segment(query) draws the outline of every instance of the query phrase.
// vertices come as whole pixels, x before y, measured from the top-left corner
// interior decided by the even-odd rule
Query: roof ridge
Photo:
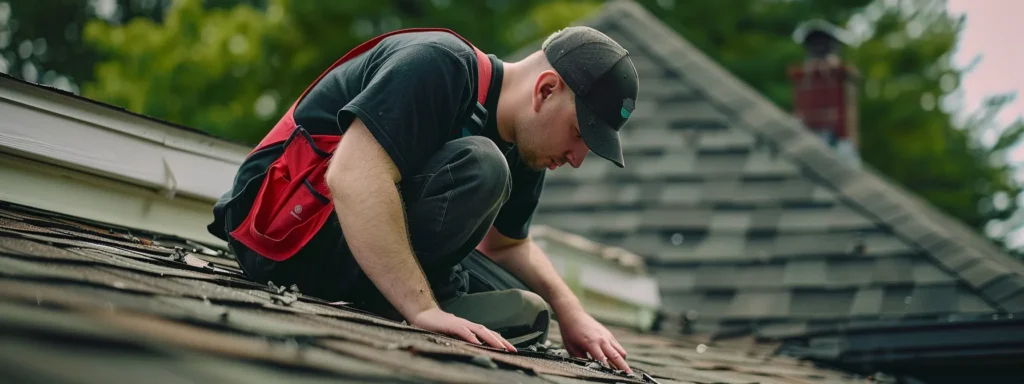
[[[777,144],[780,154],[814,174],[846,204],[850,204],[907,243],[924,251],[933,262],[944,268],[975,291],[982,298],[1009,312],[1024,311],[1024,264],[1015,260],[979,234],[867,165],[856,167],[846,164],[835,151],[816,137],[796,118],[782,110],[759,92],[729,72],[643,7],[631,0],[612,0],[596,17],[582,22],[608,21],[631,27],[621,29],[622,33],[637,34],[632,28],[638,28],[655,37],[634,39],[667,64],[684,73],[700,73],[690,77],[699,88],[716,90],[704,94],[717,108],[734,111],[742,124],[759,136],[764,136]],[[990,290],[997,283],[1003,283],[1013,286]]]

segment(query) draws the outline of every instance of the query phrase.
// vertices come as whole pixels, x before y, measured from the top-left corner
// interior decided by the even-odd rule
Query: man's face
[[[531,112],[521,125],[517,145],[521,157],[532,168],[538,170],[546,168],[552,170],[566,164],[578,169],[590,151],[580,135],[573,96],[569,88],[556,77],[542,75],[539,81],[540,85],[535,88]]]

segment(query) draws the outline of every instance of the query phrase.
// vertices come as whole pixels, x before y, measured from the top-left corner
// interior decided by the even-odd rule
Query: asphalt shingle
[[[986,286],[984,290],[988,295],[998,301],[1001,301],[1020,293],[1024,293],[1024,276],[1014,275],[1005,275]]]
[[[840,318],[848,316],[850,314],[857,290],[855,289],[794,289],[792,293],[791,305],[788,309],[788,314],[794,317],[805,317],[816,318],[820,317],[831,318]]]
[[[874,316],[880,314],[884,293],[883,288],[866,288],[857,290],[849,312],[850,315],[855,317],[866,316]]]
[[[827,262],[824,260],[797,260],[786,263],[783,282],[786,286],[795,287],[810,287],[823,286],[827,284]]]

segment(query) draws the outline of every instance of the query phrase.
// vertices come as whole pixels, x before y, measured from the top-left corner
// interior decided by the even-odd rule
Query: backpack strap
[[[478,96],[477,101],[481,108],[486,101],[492,77],[492,66],[490,60],[487,55],[468,42],[466,43],[471,45],[476,53],[478,69]]]
[[[477,100],[469,120],[462,128],[461,136],[463,137],[477,134],[483,131],[488,117],[488,112],[484,105],[485,105],[492,77],[492,67],[489,57],[474,46],[472,47],[476,53],[478,72],[478,83]],[[472,45],[467,40],[467,44]]]

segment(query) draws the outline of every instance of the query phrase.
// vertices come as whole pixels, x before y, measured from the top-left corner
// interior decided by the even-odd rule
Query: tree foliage
[[[453,28],[486,51],[501,54],[564,25],[582,11],[596,8],[596,3],[578,2],[544,3],[545,13],[531,12],[536,2],[524,1],[466,2],[458,6],[442,1],[424,2],[410,1],[357,2],[293,0],[265,0],[259,3],[219,0],[216,8],[197,0],[183,0],[172,3],[162,23],[146,18],[138,18],[120,26],[95,19],[85,30],[86,39],[101,52],[117,57],[96,65],[96,80],[83,88],[84,95],[185,125],[205,130],[215,135],[247,143],[256,143],[310,83],[345,52],[369,38],[397,28],[435,26]],[[563,18],[553,21],[547,16],[559,10]]]
[[[86,23],[95,19],[102,19],[115,25],[141,16],[160,22],[168,0],[112,0],[110,9],[101,9],[84,0],[0,0],[0,71],[30,81],[44,84],[77,93],[79,84],[94,80],[93,70],[96,63],[110,57],[101,56],[93,47],[84,43],[82,33]]]
[[[296,54],[295,35],[281,9],[271,6],[266,12],[247,6],[207,9],[197,0],[175,2],[169,10],[165,20],[160,24],[148,18],[136,18],[123,25],[113,25],[100,21],[92,21],[85,30],[85,36],[99,51],[117,57],[98,64],[95,69],[96,81],[83,86],[83,96],[122,106],[132,110],[210,132],[215,135],[246,142],[255,142],[269,129],[268,121],[280,108],[274,86],[290,79],[286,74],[308,65],[309,58]]]
[[[1006,127],[997,125],[991,117],[1011,99],[1010,95],[993,95],[979,111],[964,111],[957,107],[958,87],[967,70],[953,65],[952,58],[963,27],[963,20],[949,15],[940,1],[901,1],[898,6],[872,8],[863,16],[870,26],[870,38],[850,51],[850,59],[862,70],[864,84],[860,99],[862,124],[862,155],[869,164],[970,226],[983,231],[989,223],[1008,220],[1018,208],[1017,202],[1021,189],[1005,159],[1008,150],[1019,143],[1024,127],[1019,123]],[[990,233],[1000,242],[1005,231]],[[966,119],[958,119],[957,112],[965,112]]]

